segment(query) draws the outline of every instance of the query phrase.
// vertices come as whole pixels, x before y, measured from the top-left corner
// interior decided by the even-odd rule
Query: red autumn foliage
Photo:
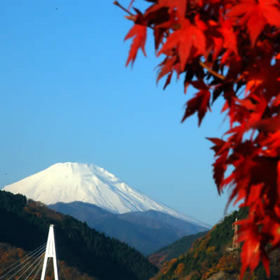
[[[200,123],[217,98],[224,99],[223,111],[228,115],[229,127],[222,139],[208,138],[214,143],[215,161],[213,165],[215,183],[220,193],[228,186],[231,190],[230,202],[242,202],[241,207],[247,207],[249,211],[248,217],[240,222],[240,239],[243,243],[241,256],[242,260],[242,277],[247,268],[254,270],[261,260],[269,276],[268,251],[280,246],[280,89],[280,0],[145,0],[151,4],[143,13],[135,9],[136,14],[129,17],[135,23],[126,38],[133,38],[127,63],[134,61],[140,48],[144,51],[147,27],[152,30],[155,43],[155,51],[157,56],[163,55],[163,60],[159,65],[159,79],[166,77],[165,87],[170,83],[174,72],[179,76],[183,75],[186,90],[189,83],[197,89],[194,97],[187,102],[183,120],[197,112]],[[231,173],[226,177],[226,171]]]

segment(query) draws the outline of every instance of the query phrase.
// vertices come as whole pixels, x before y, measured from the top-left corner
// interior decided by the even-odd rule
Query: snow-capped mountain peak
[[[3,190],[15,193],[20,193],[34,200],[42,202],[46,204],[54,204],[58,202],[67,202],[79,201],[93,204],[114,213],[124,213],[128,212],[154,210],[161,212],[192,222],[204,225],[159,203],[156,202],[145,195],[133,189],[114,175],[106,170],[93,164],[88,164],[69,162],[64,163],[57,163],[42,171],[30,176],[10,185],[5,186]]]

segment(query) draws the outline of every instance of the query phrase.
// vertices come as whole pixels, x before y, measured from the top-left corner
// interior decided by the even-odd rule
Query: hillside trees
[[[223,111],[226,115],[230,126],[222,138],[208,138],[213,144],[215,159],[213,166],[213,175],[219,194],[227,187],[232,191],[228,202],[241,202],[241,206],[249,209],[247,217],[239,222],[240,228],[239,242],[243,242],[241,255],[242,263],[241,277],[248,267],[253,271],[261,260],[269,276],[268,252],[280,246],[280,119],[279,111],[280,107],[280,1],[274,0],[146,0],[149,4],[147,10],[126,10],[118,2],[114,3],[128,12],[127,18],[135,23],[124,39],[132,39],[131,46],[126,64],[133,64],[140,48],[145,55],[145,43],[148,29],[152,30],[156,55],[164,58],[159,65],[158,80],[165,78],[164,89],[171,81],[173,76],[184,77],[185,93],[191,85],[195,90],[195,94],[187,102],[182,122],[194,114],[198,114],[198,124],[200,125],[205,115],[217,99],[223,100]]]
[[[156,273],[157,269],[142,255],[138,252],[124,243],[112,238],[110,238],[88,227],[86,223],[80,222],[69,216],[66,216],[49,209],[41,203],[26,199],[23,195],[16,195],[4,191],[0,191],[0,242],[5,243],[29,252],[33,250],[46,242],[49,225],[53,224],[55,227],[56,251],[59,260],[68,265],[63,267],[63,273],[65,277],[71,274],[72,279],[82,279],[86,273],[91,278],[103,280],[111,279],[115,278],[125,280],[146,280]],[[5,260],[1,257],[3,252],[9,251],[9,248],[2,250],[4,248],[0,243],[0,262]],[[5,263],[3,267],[8,267],[9,263]],[[77,271],[82,272],[79,276]],[[72,271],[71,267],[77,269]]]

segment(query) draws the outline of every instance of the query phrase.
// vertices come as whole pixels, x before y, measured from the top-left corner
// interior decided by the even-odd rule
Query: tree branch
[[[209,67],[204,63],[201,61],[199,61],[199,64],[204,68],[210,73],[216,77],[222,80],[225,80],[226,78],[226,77],[218,73]]]
[[[133,14],[127,9],[122,6],[118,1],[114,1],[113,4],[117,6],[127,13],[131,16],[133,16]]]

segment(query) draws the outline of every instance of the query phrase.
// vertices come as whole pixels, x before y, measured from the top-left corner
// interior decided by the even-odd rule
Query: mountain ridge
[[[198,225],[190,223],[172,216],[166,213],[159,212],[154,210],[131,212],[120,214],[111,213],[94,205],[86,203],[80,202],[64,203],[60,202],[49,206],[47,206],[54,210],[74,217],[88,224],[92,228],[104,233],[108,236],[116,238],[121,241],[125,242],[129,245],[135,248],[145,255],[148,255],[186,235],[195,233],[206,229]]]
[[[188,216],[180,213],[164,205],[153,200],[147,196],[135,190],[122,181],[117,177],[105,169],[92,164],[87,164],[71,162],[57,163],[43,170],[12,184],[6,185],[3,190],[15,193],[20,193],[36,201],[40,201],[48,205],[59,202],[63,202],[67,203],[75,201],[79,201],[93,204],[111,212],[120,214],[130,212],[153,210],[165,213],[184,220],[209,228],[209,225]]]

